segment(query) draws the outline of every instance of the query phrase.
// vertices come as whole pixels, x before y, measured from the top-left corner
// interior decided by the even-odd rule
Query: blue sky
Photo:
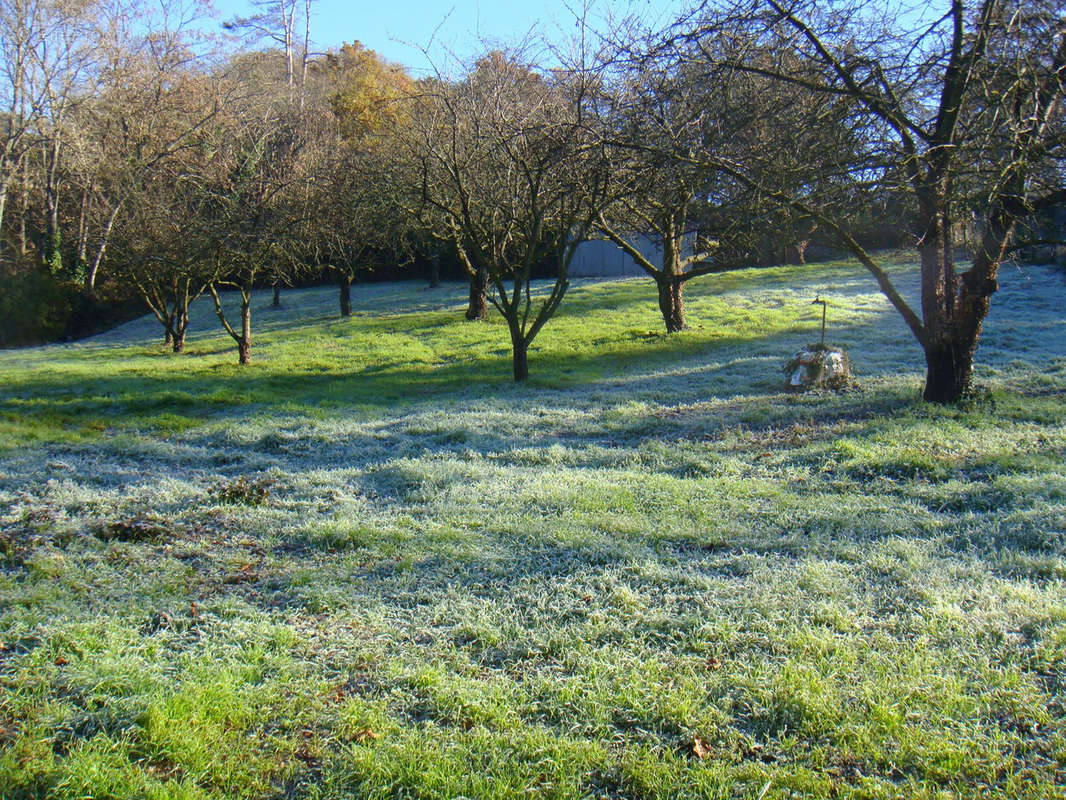
[[[374,0],[368,3],[349,0],[316,0],[313,7],[312,36],[317,47],[324,49],[338,46],[344,42],[358,40],[391,60],[406,64],[415,75],[426,74],[431,65],[419,47],[428,47],[432,60],[443,66],[449,50],[462,59],[482,50],[479,40],[513,44],[534,28],[550,41],[561,42],[575,30],[575,14],[570,9],[581,10],[582,3],[563,0],[409,0]],[[597,0],[590,9],[589,16],[595,26],[611,15],[636,14],[648,19],[666,21],[689,4],[683,0]],[[214,0],[221,20],[250,12],[250,4],[245,0]]]

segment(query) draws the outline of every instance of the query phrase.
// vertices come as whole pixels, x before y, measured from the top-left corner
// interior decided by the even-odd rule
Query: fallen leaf
[[[54,661],[55,665],[59,666],[63,666],[69,663],[68,659],[62,656],[58,656]]]
[[[722,664],[721,660],[717,657],[711,656],[706,660],[705,665],[707,670],[716,670],[721,668]]]
[[[694,737],[692,745],[692,753],[698,758],[702,760],[712,755],[711,749],[698,737]]]
[[[379,739],[381,735],[368,728],[357,732],[353,738],[356,742],[360,744]]]

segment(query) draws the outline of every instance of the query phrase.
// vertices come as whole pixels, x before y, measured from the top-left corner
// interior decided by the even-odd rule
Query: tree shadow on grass
[[[190,371],[158,376],[129,372],[77,380],[58,371],[29,373],[0,396],[0,420],[36,425],[35,439],[62,443],[75,430],[81,446],[125,433],[167,438],[184,460],[227,472],[276,464],[364,465],[378,460],[381,448],[414,455],[428,451],[497,451],[542,444],[628,446],[644,441],[710,437],[736,426],[764,431],[815,422],[822,426],[910,409],[919,397],[921,352],[894,311],[869,312],[837,327],[835,335],[850,348],[866,390],[838,396],[786,396],[781,393],[783,359],[811,338],[806,321],[774,333],[665,336],[637,330],[617,331],[617,345],[608,340],[589,350],[572,352],[550,343],[532,352],[533,377],[520,387],[510,382],[508,358],[476,349],[461,351],[435,363],[379,362],[343,373],[324,364],[302,369],[259,361],[244,369],[234,364],[206,364]],[[1010,344],[1018,338],[1047,338],[1049,327],[1063,324],[1052,303],[1037,309],[1003,309],[990,325],[979,358],[1008,369],[1020,353]],[[433,336],[456,321],[437,314],[365,319],[372,327],[401,327],[412,337]],[[602,306],[605,297],[633,305],[644,303],[616,281],[588,287],[566,313],[577,315]],[[335,423],[335,440],[327,433],[299,442],[311,419]],[[569,416],[583,411],[596,422],[578,429],[552,420],[554,410]],[[375,423],[379,438],[353,438],[352,423]],[[535,418],[518,426],[494,413],[501,408]],[[841,279],[863,284],[865,276],[841,275]],[[137,449],[126,437],[116,448]],[[212,421],[224,422],[231,433],[220,432]],[[1007,285],[1007,294],[1030,291]],[[1024,354],[1039,360],[1045,351]]]
[[[662,387],[663,378],[674,371],[694,396],[703,389],[699,379],[716,375],[721,397],[768,390],[778,384],[777,368],[766,369],[761,375],[752,373],[750,352],[756,351],[758,360],[783,359],[808,338],[801,331],[789,330],[768,336],[723,336],[702,340],[688,336],[655,337],[640,349],[627,346],[600,346],[593,352],[535,351],[531,357],[533,375],[526,386],[515,386],[509,378],[508,358],[474,354],[461,360],[435,364],[374,364],[342,374],[295,368],[280,372],[262,361],[243,368],[236,365],[211,365],[212,374],[177,373],[159,377],[125,373],[74,380],[60,373],[32,374],[12,385],[0,400],[0,412],[59,412],[108,418],[148,414],[171,408],[184,412],[201,405],[208,416],[216,410],[254,404],[256,414],[303,404],[315,408],[361,407],[371,412],[451,399],[526,400],[539,396],[550,403],[551,391],[595,390],[604,386],[626,393]]]

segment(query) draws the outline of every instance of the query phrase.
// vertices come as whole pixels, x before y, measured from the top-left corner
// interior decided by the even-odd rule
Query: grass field
[[[416,283],[355,287],[356,316],[339,320],[331,288],[286,292],[282,311],[268,311],[266,293],[254,302],[252,365],[241,369],[207,302],[197,304],[186,356],[167,354],[155,321],[140,320],[87,342],[0,353],[0,798],[1066,798],[1066,279],[1049,268],[1006,268],[979,354],[979,394],[964,408],[934,408],[920,403],[922,360],[917,345],[859,266],[841,263],[732,273],[692,282],[688,332],[663,336],[651,281],[578,282],[531,350],[529,385],[512,385],[505,326],[461,320],[463,285],[428,290]],[[829,298],[829,339],[850,349],[860,387],[843,395],[783,395],[783,361],[817,334],[815,293]],[[913,293],[904,262],[892,270]]]

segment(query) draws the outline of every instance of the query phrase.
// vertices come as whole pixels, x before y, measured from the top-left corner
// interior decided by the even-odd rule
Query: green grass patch
[[[253,365],[241,369],[208,304],[197,303],[186,355],[165,353],[157,325],[145,318],[85,343],[0,352],[0,798],[753,798],[1042,798],[1066,796],[1066,357],[1062,350],[1066,285],[1053,270],[1009,271],[994,302],[978,358],[979,395],[963,408],[932,408],[919,402],[922,357],[905,326],[854,263],[733,272],[692,282],[688,293],[689,331],[662,335],[651,282],[579,280],[533,347],[529,384],[512,385],[505,326],[462,320],[463,286],[428,290],[412,283],[357,287],[354,317],[338,319],[331,288],[285,292],[282,311],[267,311],[269,293],[255,297]],[[818,332],[814,295],[829,298],[829,340],[849,349],[859,388],[842,394],[785,395],[781,365]],[[911,268],[902,260],[890,267],[908,294],[916,290]]]

